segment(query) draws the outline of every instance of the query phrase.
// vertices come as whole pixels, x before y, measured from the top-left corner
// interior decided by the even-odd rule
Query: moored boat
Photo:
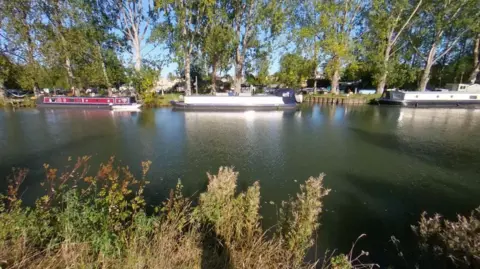
[[[410,91],[390,91],[384,92],[381,98],[377,100],[379,104],[395,105],[420,107],[421,106],[439,106],[452,107],[475,106],[480,106],[480,86],[473,84],[475,85],[465,85],[452,88],[458,90],[442,91],[428,91],[422,92]]]
[[[37,107],[42,108],[90,108],[99,109],[122,110],[138,110],[142,104],[137,104],[135,97],[79,97],[57,96],[42,96],[37,99]]]
[[[114,111],[140,111],[141,106],[142,106],[141,104],[133,103],[132,104],[122,105],[111,105],[111,109]]]
[[[176,100],[171,102],[174,107],[178,109],[207,110],[272,110],[295,109],[297,108],[297,104],[294,91],[289,89],[282,90],[277,90],[274,95],[251,95],[245,94],[233,96],[228,94],[216,95],[197,95],[185,96],[183,101]]]

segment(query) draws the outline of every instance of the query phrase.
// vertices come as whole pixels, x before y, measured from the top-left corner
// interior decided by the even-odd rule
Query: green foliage
[[[297,264],[301,263],[306,252],[313,244],[312,235],[319,225],[317,221],[322,211],[323,205],[322,198],[328,194],[330,190],[323,187],[323,174],[316,178],[310,177],[305,183],[305,185],[300,185],[300,192],[297,196],[296,199],[289,202],[283,202],[280,216],[280,236],[285,240],[287,247],[290,252],[295,263]]]
[[[159,72],[153,68],[145,67],[139,71],[132,69],[129,70],[129,75],[128,75],[133,87],[137,90],[138,93],[143,94],[152,91],[158,80],[159,76]]]
[[[32,89],[36,86],[43,88],[52,88],[56,87],[67,88],[71,86],[82,87],[108,87],[109,82],[119,82],[117,78],[109,79],[108,75],[109,71],[103,73],[102,64],[107,65],[110,70],[124,69],[119,63],[116,51],[114,55],[116,62],[112,60],[113,42],[120,44],[110,32],[113,18],[109,5],[95,1],[42,1],[13,0],[0,2],[0,10],[2,29],[2,40],[0,44],[2,48],[2,58],[7,58],[11,65],[6,79],[4,73],[0,76],[6,83],[6,87]],[[7,64],[1,63],[2,69]]]
[[[222,25],[220,20],[218,20],[218,17],[213,17],[211,23],[213,25],[206,29],[206,34],[202,46],[207,58],[210,65],[217,70],[226,70],[232,58],[233,52],[233,45],[232,41],[234,38],[233,30],[227,25]]]
[[[351,269],[353,268],[348,258],[345,254],[341,254],[331,258],[331,265],[333,269]]]
[[[0,260],[5,267],[52,268],[89,268],[103,266],[109,268],[131,268],[141,264],[143,268],[224,268],[227,263],[233,268],[314,268],[303,261],[306,249],[292,250],[290,242],[293,234],[303,242],[310,242],[322,205],[320,201],[326,192],[321,185],[321,178],[308,180],[295,201],[291,203],[292,223],[289,229],[300,228],[301,232],[290,230],[284,226],[278,237],[266,238],[260,224],[260,187],[257,181],[244,192],[236,194],[237,173],[231,168],[220,168],[217,175],[208,174],[209,182],[206,192],[201,193],[196,207],[192,207],[192,202],[183,196],[181,182],[172,190],[168,199],[150,215],[145,214],[146,204],[143,195],[147,181],[145,177],[150,167],[150,162],[142,162],[142,179],[136,179],[127,167],[118,165],[113,157],[99,168],[95,175],[89,175],[89,157],[82,157],[70,163],[62,173],[44,164],[46,195],[39,198],[33,208],[22,207],[19,195],[20,186],[27,174],[28,170],[14,169],[6,194],[0,197]],[[301,221],[304,225],[296,225]]]
[[[145,107],[158,107],[171,106],[170,102],[174,100],[178,100],[180,96],[180,94],[176,94],[172,93],[170,94],[160,95],[154,92],[143,92],[145,93],[141,94],[141,99]]]
[[[234,172],[232,168],[225,167],[221,167],[216,175],[208,174],[209,182],[206,192],[200,195],[198,210],[197,214],[213,226],[217,235],[224,239],[227,244],[231,244],[235,243],[240,244],[252,242],[254,237],[260,235],[259,218],[260,190],[259,183],[255,182],[245,193],[242,193],[235,197],[236,184],[239,173]]]
[[[289,87],[296,88],[300,88],[304,84],[306,80],[311,74],[313,69],[316,64],[314,61],[308,60],[300,55],[296,54],[287,54],[281,57],[280,64],[280,70],[277,74],[277,78],[279,82],[284,84]]]

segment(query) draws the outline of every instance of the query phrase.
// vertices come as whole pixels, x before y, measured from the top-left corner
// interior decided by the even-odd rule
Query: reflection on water
[[[367,233],[368,237],[360,243],[360,249],[369,250],[375,260],[381,262],[398,254],[387,241],[393,233],[407,245],[411,238],[410,225],[416,221],[421,211],[439,212],[451,216],[457,213],[465,213],[480,204],[480,135],[479,111],[462,109],[420,109],[362,106],[303,106],[300,111],[242,112],[177,112],[170,109],[145,110],[141,112],[115,112],[95,110],[25,110],[0,112],[0,176],[5,177],[13,166],[30,167],[32,172],[24,197],[31,202],[40,191],[38,183],[43,174],[42,166],[45,162],[61,168],[69,156],[93,155],[94,168],[112,154],[139,173],[140,161],[152,160],[151,182],[146,194],[150,202],[160,203],[180,178],[188,195],[195,195],[206,187],[206,171],[215,172],[221,165],[233,165],[240,172],[239,187],[243,189],[258,179],[262,189],[262,204],[263,224],[267,227],[275,223],[279,203],[297,192],[299,183],[322,172],[326,172],[325,184],[333,190],[326,200],[319,237],[319,254],[326,248],[348,251],[352,242],[360,233]]]

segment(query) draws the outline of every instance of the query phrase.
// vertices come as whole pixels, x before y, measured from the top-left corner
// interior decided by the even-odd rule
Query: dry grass
[[[313,234],[318,227],[323,208],[323,199],[330,191],[323,187],[323,175],[309,178],[301,187],[294,199],[282,203],[279,221],[272,236],[267,236],[261,225],[260,206],[260,182],[254,182],[244,193],[237,190],[238,173],[229,167],[221,167],[216,174],[207,174],[209,181],[207,190],[200,194],[197,201],[192,201],[182,195],[182,186],[179,182],[166,201],[155,208],[155,213],[147,215],[143,192],[148,183],[146,176],[151,162],[142,162],[142,177],[138,180],[127,167],[118,166],[114,158],[102,165],[94,175],[89,175],[89,157],[83,157],[70,164],[62,173],[45,165],[45,195],[39,198],[33,208],[24,207],[18,193],[28,173],[27,169],[13,169],[6,193],[0,196],[0,268],[159,268],[199,268],[285,269],[296,268],[355,269],[379,267],[374,264],[365,264],[361,261],[369,252],[354,253],[355,242],[348,254],[329,255],[322,261],[306,262],[305,255],[314,243]],[[445,220],[439,215],[429,218],[424,214],[415,230],[420,237],[422,248],[450,261],[447,267],[480,268],[480,207],[468,217],[458,216],[457,222]]]
[[[314,268],[317,263],[305,263],[305,253],[313,243],[312,236],[317,226],[323,205],[321,199],[329,193],[322,186],[323,176],[308,179],[301,187],[297,199],[284,203],[282,224],[275,236],[267,237],[261,227],[260,204],[260,185],[257,181],[244,192],[236,194],[238,173],[228,167],[220,168],[216,175],[208,174],[209,182],[207,191],[199,195],[197,206],[193,207],[191,201],[183,196],[181,182],[161,206],[156,207],[156,214],[146,215],[143,191],[148,182],[145,178],[150,162],[142,162],[143,174],[141,179],[137,180],[127,167],[117,166],[114,158],[101,165],[96,175],[89,175],[88,157],[83,157],[74,162],[62,173],[45,165],[46,180],[43,184],[46,188],[46,195],[38,199],[35,208],[23,207],[18,196],[19,187],[27,175],[27,170],[13,170],[7,194],[0,196],[0,268],[268,268]]]
[[[480,207],[471,212],[469,217],[458,215],[456,221],[445,220],[441,215],[436,214],[432,217],[427,217],[426,211],[422,214],[417,226],[411,226],[420,239],[420,247],[424,253],[432,253],[438,257],[435,257],[451,261],[450,266],[455,266],[473,268],[480,268]]]

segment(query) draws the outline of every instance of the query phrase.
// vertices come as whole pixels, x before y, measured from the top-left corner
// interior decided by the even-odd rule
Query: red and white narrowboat
[[[136,110],[140,109],[141,105],[137,103],[135,97],[79,97],[57,96],[42,96],[37,99],[37,107],[50,108],[90,108],[101,109],[120,110],[124,111],[131,110]]]

